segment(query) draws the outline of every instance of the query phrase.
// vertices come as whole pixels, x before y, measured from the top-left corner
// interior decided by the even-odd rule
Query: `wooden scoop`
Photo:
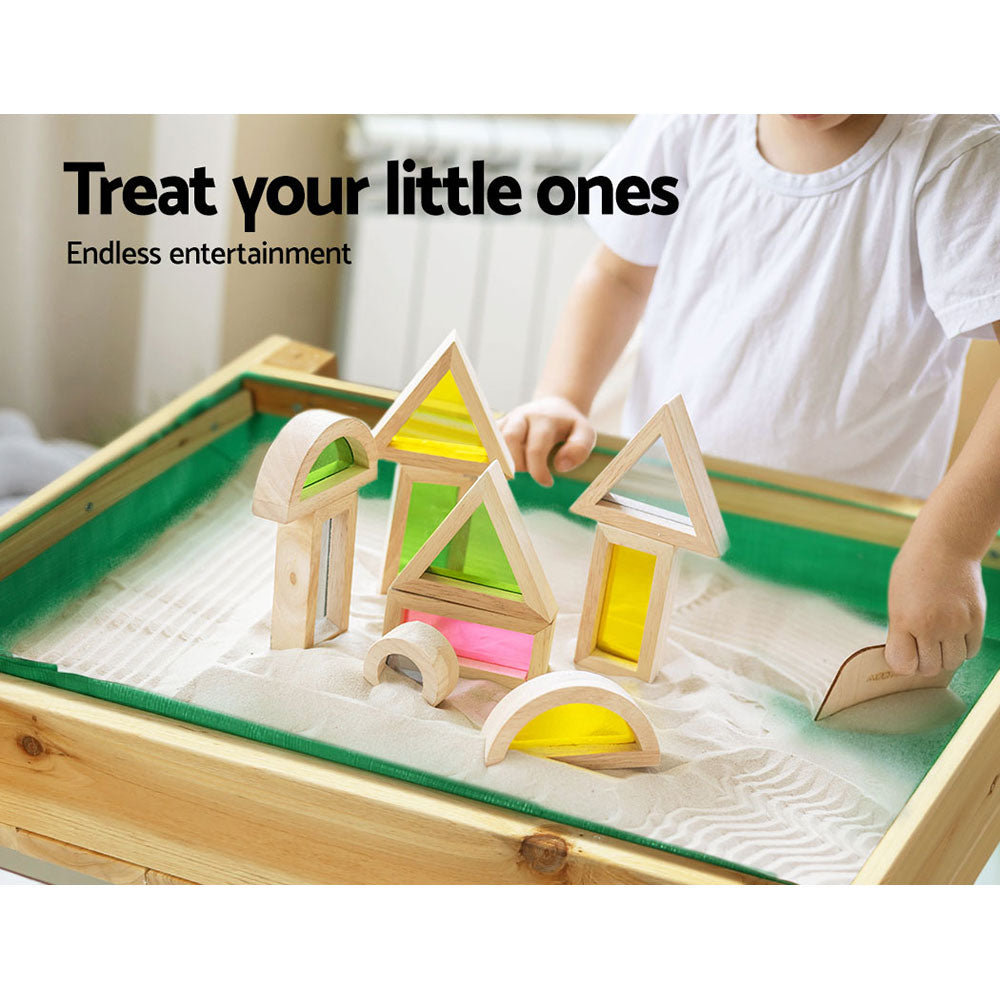
[[[885,659],[885,644],[862,648],[850,655],[840,667],[815,717],[816,722],[852,706],[884,696],[917,689],[946,688],[952,679],[953,672],[942,670],[933,676],[917,673],[902,675],[893,672]]]

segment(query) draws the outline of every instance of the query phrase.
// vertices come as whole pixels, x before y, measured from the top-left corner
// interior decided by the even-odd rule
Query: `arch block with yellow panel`
[[[659,744],[653,727],[640,707],[619,685],[604,676],[573,671],[557,671],[537,677],[512,690],[494,708],[483,727],[485,763],[489,766],[501,762],[512,749],[593,769],[644,767],[657,766],[660,760]]]

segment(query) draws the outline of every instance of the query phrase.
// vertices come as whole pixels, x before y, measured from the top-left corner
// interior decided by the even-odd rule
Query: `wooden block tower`
[[[596,520],[597,526],[575,655],[577,666],[605,674],[653,680],[661,662],[677,567],[676,548],[681,548],[718,558],[729,544],[726,531],[683,400],[679,395],[662,407],[616,456],[571,507],[571,512]]]
[[[454,332],[449,335],[399,396],[373,430],[378,457],[397,462],[380,593],[384,593],[406,564],[483,471],[495,461],[506,478],[514,477],[514,461],[500,434],[471,365]],[[450,556],[456,569],[462,562],[461,538],[450,548]]]
[[[339,634],[348,628],[359,488],[376,477],[375,447],[371,431],[361,420],[326,410],[307,410],[290,419],[277,435],[266,453],[254,488],[253,514],[278,523],[270,645],[275,649],[308,648],[316,642]],[[324,553],[326,557],[326,573],[321,572]]]
[[[512,688],[547,671],[558,607],[499,463],[493,463],[471,486],[394,580],[388,592],[383,630],[385,634],[404,621],[422,621],[437,628],[450,642],[458,656],[461,677],[488,679]],[[461,551],[459,559],[449,550],[457,543]]]

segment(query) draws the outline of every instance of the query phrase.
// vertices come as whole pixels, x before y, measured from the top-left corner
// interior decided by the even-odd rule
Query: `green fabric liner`
[[[239,390],[242,375],[214,393],[200,399],[167,425],[139,444],[130,449],[117,459],[102,466],[75,486],[61,494],[39,509],[0,533],[0,543],[15,533],[33,522],[68,498],[74,495],[108,472],[187,423],[195,417],[233,395]]]
[[[180,520],[219,489],[237,471],[250,451],[265,439],[256,416],[193,453],[67,535],[0,582],[0,651],[10,650],[15,636],[32,624],[88,590],[111,569],[127,561],[172,524]],[[14,526],[4,537],[35,521],[37,513]],[[206,408],[200,403],[187,413],[189,419]],[[223,389],[207,405],[213,405],[226,397]],[[104,467],[107,471],[134,454],[134,450],[120,460]],[[80,491],[78,486],[63,495],[69,497]],[[238,383],[228,387],[229,395],[238,388]],[[273,436],[283,421],[270,428]]]
[[[748,874],[774,879],[772,874],[556,812],[532,802],[497,793],[115,683],[57,671],[54,665],[31,662],[9,655],[15,636],[31,623],[89,589],[114,566],[125,561],[220,488],[234,474],[254,447],[273,438],[285,420],[259,413],[156,477],[58,542],[0,582],[0,672],[392,777]],[[886,621],[886,587],[895,549],[739,515],[725,514],[731,545],[725,561],[761,578],[824,593],[859,612]],[[962,670],[954,686],[966,700],[967,711],[995,673],[1000,627],[1000,570],[984,569],[984,583],[989,597],[984,652]],[[546,489],[519,473],[511,487],[522,509],[549,509],[593,528],[593,522],[567,513],[569,506],[585,487],[584,483],[557,478],[555,487]],[[240,390],[240,378],[197,402],[171,425],[0,535],[0,542],[111,469],[193,417]],[[394,466],[380,461],[378,478],[361,489],[361,497],[390,497]],[[929,767],[959,723],[927,736],[925,755]],[[357,402],[361,397],[341,390],[310,389],[315,393]],[[778,492],[811,494],[747,480],[740,480]],[[293,386],[294,381],[253,376],[260,381]],[[817,567],[822,569],[822,583],[817,587]],[[848,506],[866,506],[838,500]]]

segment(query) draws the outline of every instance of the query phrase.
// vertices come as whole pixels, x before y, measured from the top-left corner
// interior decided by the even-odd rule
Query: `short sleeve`
[[[930,306],[948,337],[963,335],[992,337],[991,323],[1000,319],[1000,128],[996,128],[934,175],[918,192],[915,209],[916,233],[925,294]]]
[[[606,175],[616,184],[627,176],[639,176],[650,182],[656,177],[665,176],[676,178],[679,183],[672,189],[683,205],[683,190],[686,179],[686,150],[690,116],[639,115],[635,118],[617,143],[587,176]],[[617,211],[607,215],[593,212],[587,216],[587,221],[598,237],[613,253],[633,263],[645,266],[659,265],[673,216],[649,213],[634,217]]]

